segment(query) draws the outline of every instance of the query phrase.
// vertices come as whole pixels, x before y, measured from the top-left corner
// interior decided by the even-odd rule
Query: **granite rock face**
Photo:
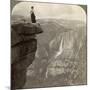
[[[22,23],[21,23],[15,23],[11,25],[11,30],[12,28],[11,33],[11,88],[14,89],[19,89],[19,88],[21,89],[24,85],[26,81],[26,71],[28,66],[34,61],[35,55],[37,48],[37,39],[35,38],[36,36],[36,34],[42,33],[42,30],[39,24]]]

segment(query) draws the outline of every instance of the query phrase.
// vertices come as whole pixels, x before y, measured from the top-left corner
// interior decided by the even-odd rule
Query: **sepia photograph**
[[[87,85],[87,5],[75,4],[54,3],[38,2],[27,1],[23,1],[11,0],[11,32],[11,82],[11,88],[12,90],[21,89],[42,88],[51,87],[74,86],[83,85]]]

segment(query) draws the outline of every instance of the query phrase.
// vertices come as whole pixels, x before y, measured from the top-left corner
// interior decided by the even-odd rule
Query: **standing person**
[[[32,23],[36,23],[36,17],[34,13],[34,8],[35,7],[31,6],[31,12],[30,10],[31,18]]]

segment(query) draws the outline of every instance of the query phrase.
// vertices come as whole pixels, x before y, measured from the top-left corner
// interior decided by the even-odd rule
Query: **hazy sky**
[[[12,15],[19,15],[27,17],[30,17],[30,7],[33,6],[34,6],[35,16],[36,14],[37,19],[40,18],[59,18],[63,19],[76,20],[86,21],[86,16],[84,11],[81,7],[74,5],[60,4],[55,4],[45,3],[41,3],[27,2],[22,2],[18,4],[13,8],[12,13]]]

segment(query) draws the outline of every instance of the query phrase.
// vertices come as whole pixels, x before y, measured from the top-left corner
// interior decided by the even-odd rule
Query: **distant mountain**
[[[24,22],[28,23],[32,23],[31,22],[30,18],[27,17],[27,18],[23,16],[19,15],[12,15],[11,17],[11,21],[12,25],[14,23],[26,23]]]
[[[51,85],[54,83],[61,82],[64,84],[64,82],[67,82],[68,85],[77,84],[84,84],[86,80],[86,75],[85,77],[86,70],[82,68],[86,68],[86,24],[84,22],[78,21],[73,21],[65,20],[59,19],[61,20],[53,19],[41,19],[43,20],[38,20],[38,23],[40,23],[41,27],[44,32],[40,35],[37,36],[38,43],[36,55],[36,58],[33,64],[32,63],[32,67],[29,67],[28,71],[31,70],[33,71],[33,75],[28,72],[28,76],[31,77],[35,76],[34,77],[34,80],[36,76],[38,79],[35,80],[40,80],[44,83],[44,80],[47,80],[49,82],[50,79]],[[55,79],[55,81],[53,82],[52,83],[52,79]],[[61,79],[56,79],[57,77]],[[30,81],[29,82],[30,84]]]

